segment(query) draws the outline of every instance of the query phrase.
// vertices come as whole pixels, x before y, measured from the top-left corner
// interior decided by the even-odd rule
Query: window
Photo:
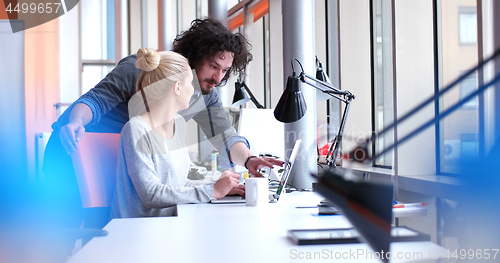
[[[461,1],[460,4],[466,4],[470,6],[460,6],[456,0],[442,0],[438,10],[441,18],[438,25],[441,38],[441,47],[438,51],[441,69],[440,84],[440,89],[444,88],[457,79],[471,68],[478,64],[477,25],[476,0]],[[465,103],[462,107],[443,119],[440,123],[440,133],[438,139],[440,148],[438,173],[456,173],[461,161],[477,155],[479,147],[479,126],[480,118],[478,105],[479,101],[477,97]],[[455,86],[440,99],[439,108],[441,113],[477,89],[478,85],[478,73],[474,72]],[[453,18],[458,14],[458,19]]]
[[[478,43],[487,43],[488,37],[482,38],[482,13],[477,14],[476,0],[466,0],[458,2],[454,0],[446,0],[422,2],[408,1],[372,0],[372,68],[372,121],[373,131],[378,133],[393,122],[393,114],[397,113],[399,119],[422,102],[449,85],[470,69],[477,65],[484,47],[478,47]],[[402,175],[407,174],[456,173],[460,163],[464,160],[476,158],[485,151],[485,129],[487,134],[488,106],[483,103],[489,99],[480,96],[470,100],[439,122],[439,124],[420,133],[409,141],[398,146],[398,174]],[[397,139],[399,140],[439,114],[447,110],[476,90],[488,73],[485,68],[484,77],[482,71],[476,71],[455,85],[440,98],[424,107],[406,121],[398,124]],[[372,147],[375,155],[392,144],[393,131],[387,131],[385,135],[381,135]],[[373,161],[373,166],[392,167],[392,153]],[[429,167],[436,161],[435,171],[422,169],[424,162]],[[394,92],[397,91],[397,105],[392,105]],[[485,3],[480,11],[485,12],[490,7]]]
[[[92,88],[108,74],[115,66],[117,62],[116,41],[116,25],[115,21],[116,9],[114,0],[102,0],[98,1],[81,1],[81,47],[82,75],[81,94],[85,93]]]
[[[475,45],[477,42],[477,21],[476,6],[459,6],[458,8],[459,12],[458,17],[459,15],[459,43],[462,45]],[[474,3],[475,1],[471,2]]]

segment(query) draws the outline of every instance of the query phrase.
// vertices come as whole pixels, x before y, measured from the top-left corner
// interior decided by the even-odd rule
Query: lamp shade
[[[286,88],[281,97],[275,109],[274,114],[275,118],[280,122],[289,123],[297,121],[305,115],[307,108],[303,95],[299,87],[299,78],[295,76],[294,72],[293,76],[289,76],[287,81]]]
[[[249,95],[243,87],[242,89],[242,86],[240,82],[236,82],[235,85],[235,92],[233,98],[233,102],[232,106],[235,107],[239,107],[239,106],[244,104],[250,100],[251,99]]]

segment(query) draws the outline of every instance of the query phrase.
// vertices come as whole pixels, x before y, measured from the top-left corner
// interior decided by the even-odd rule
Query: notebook
[[[269,202],[274,202],[278,201],[280,197],[283,192],[293,167],[293,165],[300,149],[301,140],[297,140],[294,145],[291,152],[290,157],[286,161],[284,165],[284,169],[278,187],[275,191],[270,189],[269,198]],[[245,198],[241,196],[226,196],[219,199],[212,200],[211,203],[245,203]]]

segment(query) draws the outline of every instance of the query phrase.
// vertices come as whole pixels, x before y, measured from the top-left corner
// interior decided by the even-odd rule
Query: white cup
[[[254,177],[255,178],[249,178],[245,179],[245,197],[247,206],[260,206],[264,204],[268,204],[269,201],[268,179],[263,177],[258,178]]]

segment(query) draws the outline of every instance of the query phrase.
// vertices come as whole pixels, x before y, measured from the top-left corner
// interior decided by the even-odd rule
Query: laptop
[[[290,156],[284,165],[284,169],[277,190],[270,190],[269,195],[269,202],[277,202],[283,192],[293,167],[293,165],[300,149],[301,144],[302,140],[297,140],[294,145],[291,152]],[[211,203],[218,203],[216,204],[225,203],[245,203],[245,198],[241,196],[225,196],[225,197],[217,199],[211,201]]]

